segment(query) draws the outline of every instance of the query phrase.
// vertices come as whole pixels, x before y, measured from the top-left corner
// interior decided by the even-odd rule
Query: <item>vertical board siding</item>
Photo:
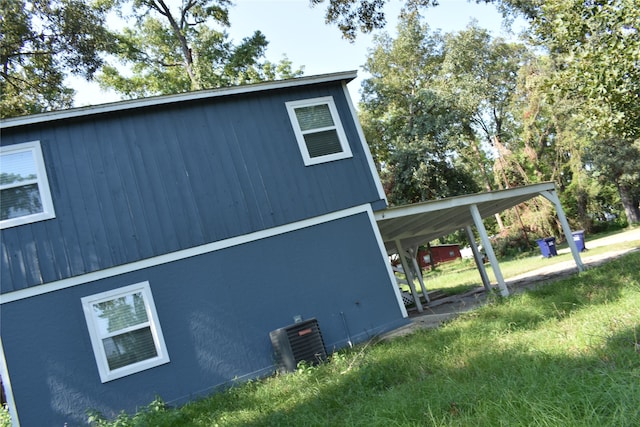
[[[57,218],[2,230],[2,293],[111,267],[289,223],[362,204],[379,202],[380,198],[342,88],[338,83],[326,85],[281,89],[247,95],[236,95],[78,118],[3,130],[2,145],[40,139]],[[353,153],[352,158],[310,166],[304,165],[284,102],[333,95]]]
[[[146,222],[149,232],[147,239],[149,239],[151,248],[154,253],[168,253],[172,248],[179,247],[178,234],[175,230],[171,215],[168,215],[171,206],[165,192],[156,190],[161,187],[161,175],[156,157],[156,152],[162,153],[166,151],[159,141],[152,141],[151,148],[147,148],[139,136],[135,134],[137,128],[134,124],[136,119],[129,118],[119,124],[123,125],[118,128],[118,133],[114,138],[118,141],[127,141],[126,135],[134,135],[129,144],[124,144],[128,157],[136,167],[132,168],[135,176],[133,183],[139,188],[140,202],[143,207],[154,207],[143,209],[141,216]],[[162,230],[162,238],[154,238],[153,230]]]
[[[47,260],[60,260],[59,263],[55,262],[39,262],[39,268],[42,282],[45,283],[61,276],[60,270],[66,269],[68,264],[64,253],[59,254],[53,249],[53,245],[51,237],[54,234],[50,232],[41,224],[33,226],[32,229],[34,234],[33,238],[37,247],[38,259]],[[41,235],[47,236],[44,239],[35,237]]]
[[[9,253],[7,249],[9,245],[5,243],[5,236],[0,232],[0,246],[2,247],[2,251],[0,253],[0,283],[12,283],[13,277],[15,277],[11,272],[11,263],[10,265],[11,258]]]
[[[346,322],[353,342],[357,343],[407,323],[402,317],[380,248],[377,244],[367,212],[350,216],[275,236],[92,282],[3,305],[3,344],[22,426],[85,426],[87,409],[99,410],[113,418],[122,410],[132,412],[159,396],[174,406],[213,391],[216,387],[273,372],[273,352],[268,332],[292,324],[294,316],[317,318],[329,351],[345,346],[348,338]],[[80,298],[142,281],[149,282],[170,361],[166,364],[105,383],[100,381]]]
[[[80,244],[74,218],[81,209],[82,205],[78,206],[72,213],[64,208],[70,204],[70,190],[68,182],[71,182],[77,194],[80,181],[76,175],[76,168],[69,154],[60,154],[60,148],[50,142],[56,138],[52,131],[51,135],[39,137],[44,153],[44,160],[48,175],[54,175],[55,187],[51,189],[54,208],[56,212],[56,219],[39,223],[48,228],[58,228],[54,242],[56,253],[65,254],[63,259],[57,261],[64,262],[64,269],[67,275],[74,275],[79,274],[83,268],[78,266],[81,254]],[[13,229],[6,229],[2,231],[6,235],[11,233]],[[21,228],[31,228],[34,224],[18,227]],[[51,171],[49,164],[56,168]],[[48,262],[56,262],[55,259]]]

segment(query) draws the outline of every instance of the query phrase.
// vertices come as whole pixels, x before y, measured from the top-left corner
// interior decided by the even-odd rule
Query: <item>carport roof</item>
[[[468,226],[474,225],[471,209],[471,205],[476,205],[482,218],[488,217],[506,210],[548,191],[555,191],[555,185],[552,181],[503,190],[459,196],[390,208],[375,212],[375,217],[383,240],[388,253],[396,252],[395,242],[399,239],[403,247],[414,247]]]

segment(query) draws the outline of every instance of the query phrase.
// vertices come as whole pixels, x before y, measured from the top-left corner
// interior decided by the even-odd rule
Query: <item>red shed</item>
[[[454,260],[462,257],[460,251],[459,245],[453,244],[445,245],[431,246],[431,258],[433,261],[434,265],[440,263]],[[430,263],[429,252],[420,250],[418,260],[422,268],[429,267]]]

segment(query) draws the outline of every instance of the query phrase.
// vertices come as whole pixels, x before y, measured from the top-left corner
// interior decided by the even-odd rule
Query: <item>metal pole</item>
[[[408,250],[411,256],[413,267],[421,287],[424,296],[427,303],[431,302],[430,301],[427,290],[424,284],[424,280],[423,279],[421,270],[416,258],[417,254],[417,250],[411,248]]]
[[[504,281],[498,262],[490,242],[480,214],[476,204],[471,204],[470,207],[471,214],[482,241],[483,247],[491,263],[500,291],[501,295],[505,297],[509,295],[509,292]]]
[[[481,255],[476,244],[474,235],[471,226],[466,226],[465,229],[467,236],[469,242],[473,253],[474,258],[484,286],[487,292],[491,291],[492,289],[489,278],[486,271]]]
[[[554,204],[559,219],[561,223],[566,240],[570,249],[579,272],[583,272],[585,268],[573,239],[573,235],[563,210],[559,199],[555,191],[543,191],[539,193]]]
[[[402,246],[402,245],[399,239],[395,241],[403,268],[407,281],[412,293],[418,312],[422,312],[423,308],[418,294],[417,293],[411,272],[408,264],[406,258],[406,253]]]

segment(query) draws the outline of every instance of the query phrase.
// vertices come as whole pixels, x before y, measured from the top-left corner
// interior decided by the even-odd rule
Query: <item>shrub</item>
[[[529,252],[536,247],[535,240],[530,240],[535,237],[521,229],[509,228],[504,230],[498,235],[492,239],[492,246],[497,257],[504,258],[515,258]]]
[[[9,412],[7,407],[4,403],[0,408],[0,427],[11,427],[11,420]]]

